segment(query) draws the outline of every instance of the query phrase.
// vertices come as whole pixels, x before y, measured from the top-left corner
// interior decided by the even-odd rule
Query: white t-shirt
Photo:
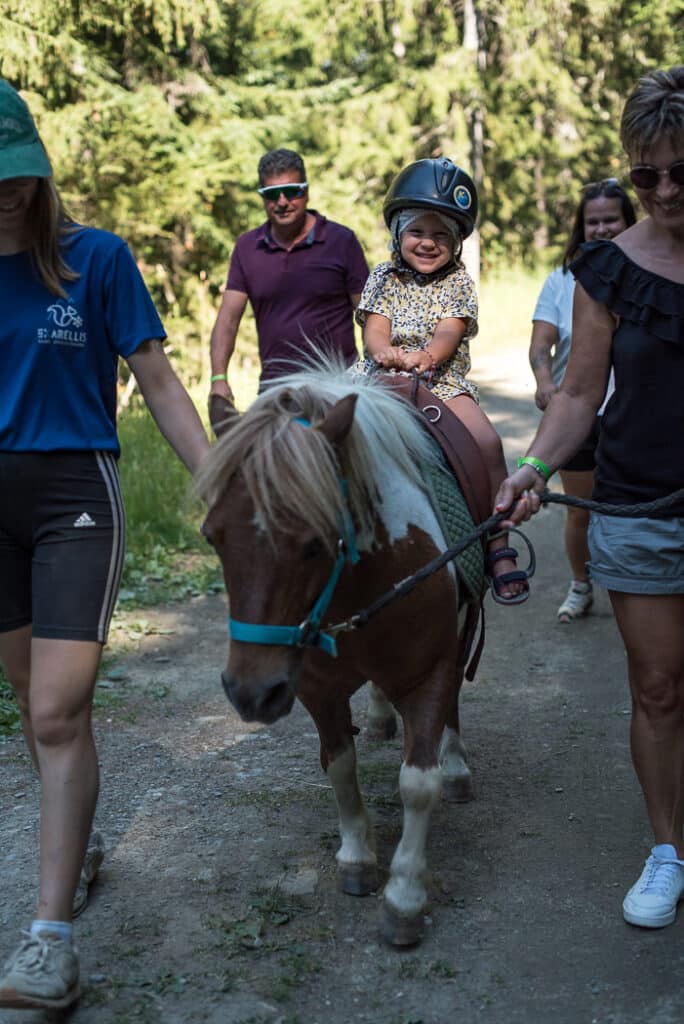
[[[570,355],[575,278],[570,271],[564,272],[562,268],[556,268],[547,277],[542,288],[531,320],[547,322],[556,328],[558,333],[558,340],[553,348],[551,370],[553,382],[556,387],[560,387]],[[614,374],[611,368],[606,394],[598,414],[602,414],[608,401],[614,390]]]

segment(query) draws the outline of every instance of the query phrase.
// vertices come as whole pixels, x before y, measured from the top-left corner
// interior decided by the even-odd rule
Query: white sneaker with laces
[[[4,965],[0,979],[0,1007],[21,1009],[38,1008],[64,1008],[72,1004],[80,994],[78,957],[71,944],[56,935],[44,931],[34,936],[27,933],[15,952]]]
[[[628,923],[642,927],[657,928],[666,926],[674,922],[678,903],[684,894],[684,860],[678,859],[676,850],[671,844],[661,844],[653,847],[640,877],[628,892],[623,902],[623,916]]]
[[[573,580],[568,591],[566,598],[558,609],[557,615],[559,623],[567,623],[585,616],[589,611],[593,602],[593,590],[591,582],[582,582]]]

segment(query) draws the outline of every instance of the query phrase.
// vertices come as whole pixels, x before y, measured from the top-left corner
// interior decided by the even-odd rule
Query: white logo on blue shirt
[[[87,332],[78,330],[83,326],[83,319],[76,308],[71,304],[58,301],[47,307],[47,318],[54,326],[46,328],[39,328],[37,340],[41,344],[52,344],[79,347],[83,347],[87,340]]]
[[[47,312],[49,316],[57,326],[62,328],[71,326],[82,327],[83,321],[78,312],[73,306],[69,305],[65,308],[59,303],[55,303],[48,308]]]

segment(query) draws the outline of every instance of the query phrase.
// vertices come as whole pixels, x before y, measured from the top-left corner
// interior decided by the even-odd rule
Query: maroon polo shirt
[[[288,252],[273,240],[267,223],[238,237],[231,259],[226,288],[247,294],[255,315],[262,368],[260,379],[262,383],[302,366],[303,356],[311,355],[311,343],[319,350],[341,353],[349,365],[356,357],[351,294],[361,293],[368,275],[368,267],[359,242],[351,230],[311,210],[315,217],[315,224],[307,236]]]

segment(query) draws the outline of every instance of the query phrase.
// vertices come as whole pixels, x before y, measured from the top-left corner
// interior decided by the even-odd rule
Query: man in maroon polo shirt
[[[234,399],[228,381],[228,365],[234,351],[240,322],[248,300],[255,314],[261,364],[260,386],[302,365],[313,349],[341,354],[349,365],[356,359],[353,316],[369,271],[361,246],[352,231],[307,208],[308,188],[303,160],[295,151],[279,148],[263,155],[257,169],[267,222],[239,236],[232,254],[227,283],[211,337],[212,392]]]

